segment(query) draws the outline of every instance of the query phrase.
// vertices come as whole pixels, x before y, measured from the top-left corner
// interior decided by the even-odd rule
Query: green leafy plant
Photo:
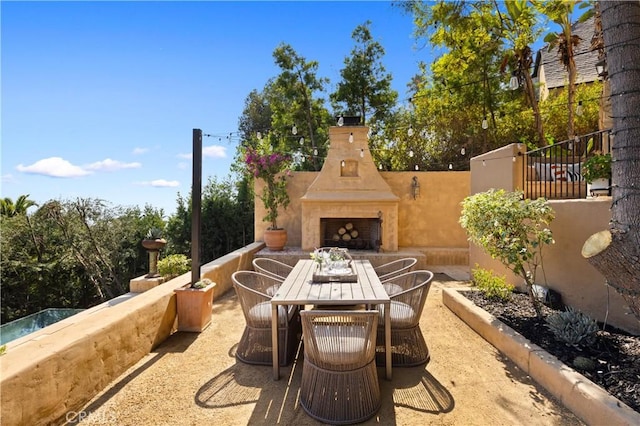
[[[0,355],[4,355],[6,352],[6,344],[1,346],[0,347]]]
[[[198,289],[200,289],[205,288],[213,283],[213,281],[207,278],[204,278],[196,282],[191,285],[191,288]]]
[[[496,276],[493,271],[484,269],[477,265],[472,271],[472,282],[487,298],[505,301],[509,300],[514,289],[514,286],[506,281],[506,276]]]
[[[159,228],[150,228],[145,236],[145,239],[149,240],[153,240],[162,239],[163,237],[163,230]]]
[[[595,343],[598,326],[595,320],[594,320],[587,315],[568,306],[566,311],[555,313],[545,319],[547,328],[549,328],[557,339],[575,347],[588,346]]]
[[[290,201],[287,189],[287,182],[288,170],[292,161],[290,156],[272,151],[266,142],[260,141],[257,149],[247,148],[245,155],[245,165],[248,172],[255,178],[263,179],[265,185],[260,197],[268,214],[262,220],[271,223],[269,229],[273,230],[282,229],[277,226],[278,210],[280,206],[286,209]]]
[[[585,161],[582,167],[582,175],[587,183],[591,183],[597,179],[609,179],[611,176],[611,168],[612,158],[610,153],[604,154],[596,152]]]
[[[174,278],[187,272],[191,270],[191,260],[182,254],[173,254],[162,258],[164,259],[159,260],[157,266],[159,274],[169,280]]]
[[[542,268],[542,250],[545,245],[553,243],[552,233],[548,226],[554,217],[554,212],[545,200],[541,198],[537,200],[524,199],[521,191],[511,192],[493,189],[464,198],[462,205],[462,212],[459,222],[467,232],[469,241],[479,246],[493,258],[498,260],[515,274],[523,278],[531,301],[538,317],[542,317],[540,303],[533,291],[538,266]]]

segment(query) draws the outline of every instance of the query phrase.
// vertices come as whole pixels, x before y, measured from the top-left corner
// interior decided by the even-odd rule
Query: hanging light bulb
[[[294,124],[292,127],[291,131],[293,135],[296,135],[298,131],[297,128],[298,127]]]
[[[299,140],[299,144],[302,145],[304,144],[304,137],[301,137]]]
[[[314,149],[313,154],[315,156],[319,155],[318,154],[318,150],[316,149]]]
[[[575,113],[577,116],[581,116],[583,114],[583,110],[582,101],[579,101],[577,106],[576,109]]]
[[[486,163],[484,159],[482,162],[483,167],[486,166]]]
[[[419,170],[419,166],[416,164],[414,168],[417,172]]]
[[[453,165],[450,163],[449,162],[448,168],[449,170],[453,170]]]
[[[381,170],[383,169],[382,163],[380,163],[378,167],[380,171]]]
[[[485,129],[485,131],[488,127],[488,122],[486,116],[485,116],[482,121],[482,129]]]
[[[341,162],[341,166],[344,167],[345,167],[345,162],[343,159]]]
[[[516,160],[516,156],[513,156],[512,158],[512,162],[514,162],[515,164]]]
[[[349,140],[348,138],[349,143],[353,143],[354,139],[353,133],[351,132],[349,136]]]
[[[363,158],[364,156],[364,149],[361,149],[360,152],[360,157]]]
[[[337,124],[339,126],[343,126],[344,122],[343,116],[341,114],[338,119]]]
[[[414,155],[414,154],[413,150],[410,150],[409,153],[409,157],[413,157]]]
[[[256,135],[258,140],[262,140],[262,134],[259,130]]]
[[[461,155],[465,155],[466,153],[465,147],[462,147],[460,153],[461,151]]]
[[[517,90],[519,87],[519,81],[517,76],[513,75],[512,75],[510,80],[509,87],[512,90]]]
[[[410,126],[407,132],[408,136],[411,137],[414,135],[414,131],[412,127],[413,126]]]

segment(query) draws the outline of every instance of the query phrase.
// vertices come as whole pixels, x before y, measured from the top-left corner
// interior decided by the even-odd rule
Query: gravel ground
[[[176,333],[114,382],[81,410],[84,417],[81,425],[196,425],[207,424],[230,425],[319,425],[300,406],[297,399],[304,360],[300,354],[293,365],[281,369],[282,379],[273,381],[271,366],[248,365],[235,361],[234,350],[246,324],[233,289],[214,302],[213,323],[202,333]],[[374,425],[513,425],[579,425],[583,423],[450,311],[442,303],[442,288],[467,286],[442,275],[436,275],[421,320],[421,328],[431,351],[431,361],[425,366],[394,369],[392,381],[384,380],[384,368],[378,370],[383,404],[376,416],[364,423]]]

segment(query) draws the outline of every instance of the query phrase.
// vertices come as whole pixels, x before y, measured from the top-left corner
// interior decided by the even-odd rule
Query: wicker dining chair
[[[393,277],[409,271],[417,264],[417,258],[402,258],[374,267],[374,270],[378,276],[381,281],[387,280]]]
[[[252,261],[253,266],[255,271],[268,275],[272,275],[282,281],[286,278],[288,274],[292,271],[293,267],[289,265],[279,261],[269,258],[254,258]]]
[[[428,363],[430,359],[429,349],[420,329],[419,323],[434,274],[430,271],[424,270],[418,270],[405,273],[395,277],[385,283],[398,287],[398,291],[390,296],[390,314],[391,336],[392,366],[406,367],[420,365]],[[383,366],[385,361],[384,331],[384,306],[380,312],[380,317],[377,335],[378,343],[376,350],[376,361],[379,366]]]
[[[335,311],[309,310],[300,312],[302,324],[304,347],[304,361],[300,392],[300,404],[311,417],[329,424],[350,424],[362,422],[373,416],[380,409],[381,399],[375,360],[376,332],[378,321],[378,311]]]
[[[245,329],[237,347],[236,356],[240,361],[251,364],[272,365],[272,306],[270,300],[280,286],[282,281],[274,277],[253,271],[238,271],[232,274],[232,281],[240,303],[246,323]],[[298,306],[278,306],[278,344],[280,365],[289,365],[294,359],[301,333],[301,329]]]

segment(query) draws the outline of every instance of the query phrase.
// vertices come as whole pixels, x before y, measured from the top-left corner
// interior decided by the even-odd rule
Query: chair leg
[[[428,347],[419,326],[406,329],[392,329],[391,336],[392,366],[397,367],[412,367],[427,364],[430,360],[430,355]],[[379,327],[377,333],[376,362],[378,366],[385,366],[385,346],[380,342],[384,342],[384,327]]]

